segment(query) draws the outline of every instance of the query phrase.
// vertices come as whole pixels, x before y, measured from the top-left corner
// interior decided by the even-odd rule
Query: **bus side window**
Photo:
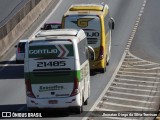
[[[105,24],[105,30],[106,34],[107,34],[110,28],[109,19],[109,13],[105,16],[104,20]]]
[[[90,60],[89,59],[89,55],[88,46],[87,38],[85,38],[84,42],[85,40],[85,51],[86,59]]]
[[[86,43],[87,40],[81,40],[78,44],[78,49],[80,62],[81,65],[88,59],[86,53],[86,46],[87,48]],[[86,38],[85,37],[85,39],[86,39]]]

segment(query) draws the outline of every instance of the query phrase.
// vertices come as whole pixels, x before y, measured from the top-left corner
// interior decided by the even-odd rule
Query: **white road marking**
[[[141,13],[137,16],[141,17],[143,15]]]
[[[125,85],[138,87],[146,87],[157,88],[157,86],[144,85],[137,84],[127,83],[114,82],[112,83],[114,84],[118,85],[116,84]]]
[[[135,23],[135,27],[138,27],[139,21]]]
[[[96,107],[95,109],[101,111],[116,111],[118,110],[108,109]]]
[[[141,6],[145,7],[146,4],[145,3]]]
[[[146,64],[138,65],[134,65],[132,66],[136,66],[139,67],[137,66],[141,67],[139,66],[143,67],[144,65],[144,67],[148,66],[157,65],[154,63],[148,63]]]
[[[128,42],[132,42],[132,40],[133,39],[129,38]]]
[[[126,47],[125,49],[125,53],[126,52],[130,49]]]
[[[128,93],[120,92],[110,91],[110,90],[106,92],[110,94],[111,92],[111,94],[114,93],[120,95],[127,95],[131,96],[142,97],[153,98],[160,97],[160,96],[154,96],[148,95],[138,94]]]
[[[144,76],[132,75],[128,75],[120,74],[116,74],[119,76],[132,77],[142,78],[146,79],[144,78],[155,79],[159,79],[158,75],[157,77],[150,77]]]
[[[157,102],[151,102],[139,100],[133,99],[123,98],[117,97],[107,96],[105,95],[104,97],[112,99],[122,100],[127,101],[136,102],[148,104],[153,104]]]
[[[157,73],[150,73],[152,72],[148,73],[140,72],[136,72],[124,71],[119,71],[119,73],[126,74],[135,74],[144,75],[148,75],[157,76]]]
[[[138,29],[134,29],[133,32],[136,32],[137,30]]]
[[[127,79],[121,78],[117,78],[114,80],[126,81],[130,81],[142,83],[148,83],[155,84],[159,84],[160,82],[156,82],[152,80],[154,79],[151,79],[151,81],[144,81],[142,80],[140,81],[136,79]]]
[[[154,108],[142,107],[130,105],[119,104],[115,103],[107,102],[103,102],[103,104],[109,105],[113,105],[119,107],[117,106],[121,107],[134,108],[142,110],[142,109],[145,110],[156,110]]]
[[[130,70],[137,70],[146,71],[144,72],[153,70],[155,71],[156,69],[158,74],[158,72],[160,68],[160,67],[150,68],[146,69],[142,68],[138,68],[126,67],[128,68],[123,68],[121,69]],[[128,61],[130,60],[129,58]]]
[[[131,37],[134,37],[136,35],[133,33],[132,32]]]
[[[114,77],[115,79],[117,72],[118,74],[118,71],[120,68],[125,57],[127,53],[125,52],[124,52],[120,61],[118,65],[111,78],[109,82],[106,86],[101,94],[92,107],[89,111],[93,111],[98,104],[100,100],[101,102],[101,100],[105,94],[106,92],[107,91],[114,80]],[[89,118],[90,113],[86,114],[82,119],[83,120],[87,120],[88,116]]]
[[[160,91],[148,90],[140,89],[128,88],[121,87],[111,86],[111,89],[115,89],[113,88],[117,89],[130,90],[138,92],[139,91],[147,92],[152,93],[159,93]]]

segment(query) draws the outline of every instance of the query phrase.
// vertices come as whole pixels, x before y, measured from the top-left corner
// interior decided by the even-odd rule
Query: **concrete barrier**
[[[52,1],[53,3],[53,0],[41,0],[37,5],[37,6],[32,9],[17,25],[12,29],[13,30],[9,32],[4,38],[0,39],[0,57],[9,49],[11,45],[13,45],[14,42],[29,28],[31,24],[33,24],[40,15],[48,6]]]

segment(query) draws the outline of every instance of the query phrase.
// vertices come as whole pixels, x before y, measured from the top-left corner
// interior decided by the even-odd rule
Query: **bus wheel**
[[[105,73],[106,71],[106,67],[99,70],[100,73]]]
[[[109,60],[106,65],[108,66],[109,64]]]
[[[107,57],[106,62],[107,67],[109,64],[109,59],[107,55],[106,59]]]
[[[19,64],[20,63],[17,59],[16,62],[16,64]]]
[[[83,111],[83,105],[79,106],[78,106],[75,112],[77,114],[81,114]]]
[[[83,105],[79,106],[78,105],[75,111],[76,114],[81,114],[83,111]]]
[[[88,103],[88,97],[84,103],[84,105],[87,105]]]
[[[82,101],[81,106],[77,106],[75,112],[77,114],[81,114],[83,111],[83,98]]]

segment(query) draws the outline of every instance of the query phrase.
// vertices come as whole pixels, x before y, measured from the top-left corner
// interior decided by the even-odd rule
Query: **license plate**
[[[57,104],[59,102],[56,100],[49,100],[48,103],[51,104]]]

